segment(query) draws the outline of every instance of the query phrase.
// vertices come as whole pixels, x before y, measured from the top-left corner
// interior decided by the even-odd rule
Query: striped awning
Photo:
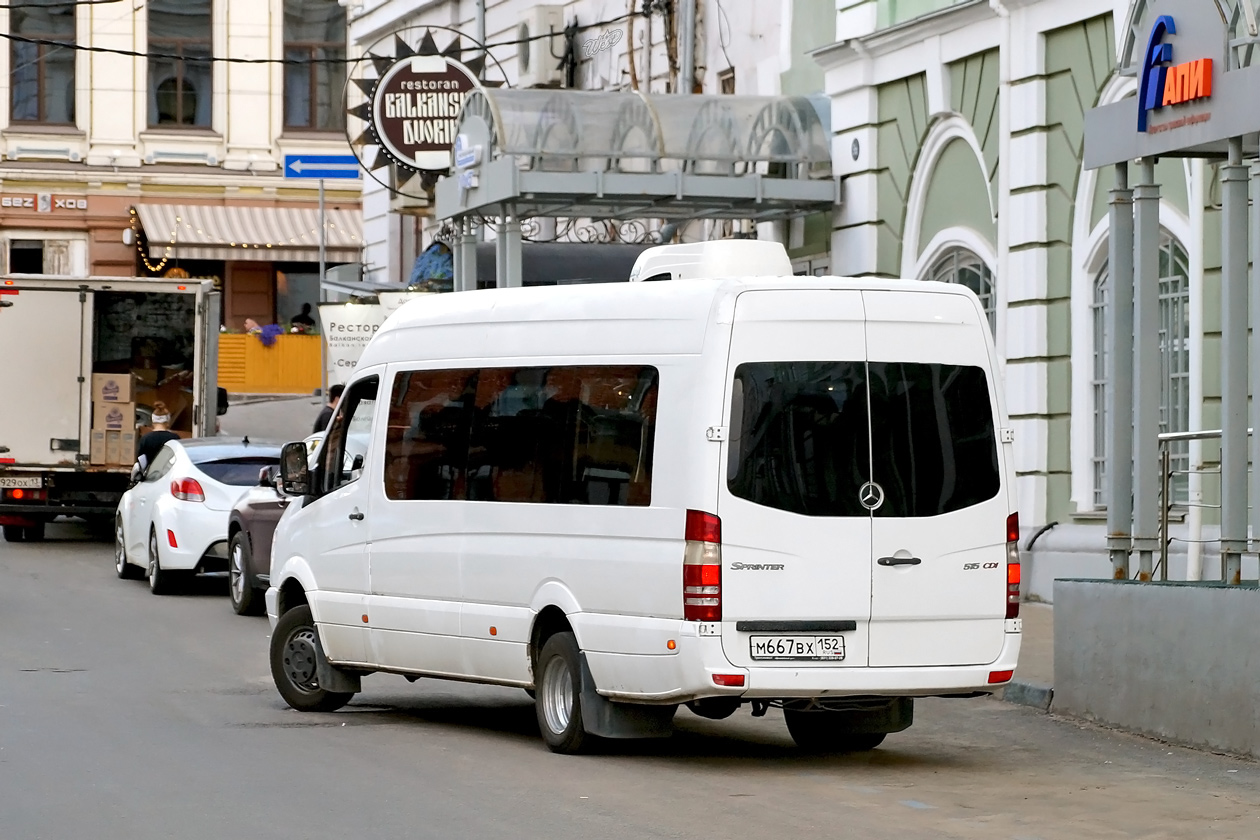
[[[319,211],[315,208],[165,204],[139,204],[134,208],[147,239],[150,259],[175,258],[194,260],[317,262],[319,257]],[[362,239],[362,220],[359,210],[326,209],[326,259],[330,264],[361,261]]]

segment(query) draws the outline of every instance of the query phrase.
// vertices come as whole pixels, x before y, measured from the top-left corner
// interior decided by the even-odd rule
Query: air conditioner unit
[[[629,278],[630,282],[752,276],[789,277],[793,275],[792,265],[782,243],[753,240],[715,240],[696,243],[656,246],[645,250],[637,257]]]
[[[537,5],[527,11],[517,29],[517,86],[523,88],[557,86],[561,84],[563,77],[558,56],[563,54],[564,7],[559,5]],[[550,33],[556,33],[550,37],[542,37]]]

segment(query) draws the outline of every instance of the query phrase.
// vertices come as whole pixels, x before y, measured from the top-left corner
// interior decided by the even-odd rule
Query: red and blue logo
[[[1201,59],[1170,67],[1173,55],[1173,46],[1163,40],[1168,36],[1176,34],[1175,22],[1171,16],[1161,15],[1151,30],[1143,64],[1138,95],[1139,101],[1138,132],[1147,132],[1149,114],[1164,107],[1211,97],[1213,59]]]

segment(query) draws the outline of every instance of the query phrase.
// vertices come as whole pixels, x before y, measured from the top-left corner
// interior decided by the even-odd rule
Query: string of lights
[[[138,254],[147,271],[153,274],[160,274],[171,258],[173,250],[176,244],[176,230],[171,230],[169,244],[161,261],[155,265],[150,262],[144,248],[137,212],[133,206],[130,210],[130,225],[132,233],[132,239]],[[177,226],[182,220],[178,215],[175,220]]]

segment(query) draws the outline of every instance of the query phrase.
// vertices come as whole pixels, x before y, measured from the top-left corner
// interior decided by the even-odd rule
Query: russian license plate
[[[845,658],[844,638],[840,636],[831,635],[827,636],[750,636],[750,657],[755,660],[826,660],[839,661]]]
[[[0,489],[39,489],[43,487],[43,480],[41,476],[0,476]]]

